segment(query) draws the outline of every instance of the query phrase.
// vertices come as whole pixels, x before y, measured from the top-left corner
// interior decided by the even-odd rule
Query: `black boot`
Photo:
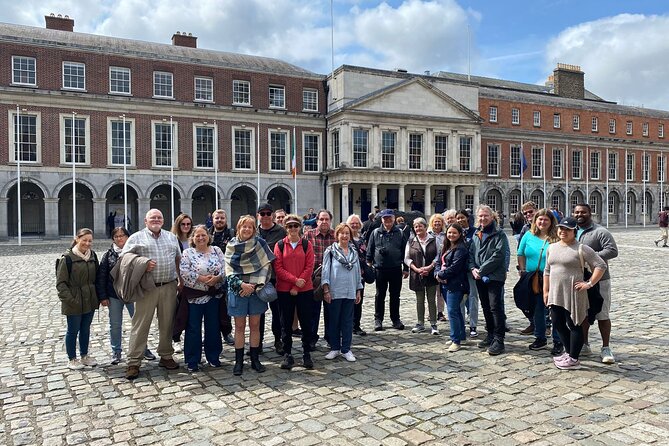
[[[266,370],[265,366],[262,365],[259,360],[259,348],[257,347],[251,347],[250,349],[251,367],[259,373],[261,373],[265,371]]]
[[[244,348],[236,348],[235,351],[235,362],[233,370],[233,375],[238,376],[242,375],[243,371],[244,359]]]

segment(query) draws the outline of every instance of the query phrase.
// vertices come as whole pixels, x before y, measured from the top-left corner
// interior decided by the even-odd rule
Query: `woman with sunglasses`
[[[289,214],[284,219],[284,226],[289,234],[274,245],[275,260],[273,265],[276,276],[276,285],[281,317],[281,327],[284,358],[280,368],[287,370],[291,370],[295,363],[292,353],[292,342],[293,324],[295,309],[302,331],[301,338],[303,350],[303,364],[306,369],[313,369],[313,362],[308,348],[313,336],[309,329],[312,325],[311,318],[311,313],[313,305],[313,286],[311,278],[314,267],[314,254],[313,247],[309,241],[301,238],[301,218],[294,214]]]
[[[182,252],[189,247],[189,242],[192,231],[192,218],[187,214],[181,212],[176,218],[173,224],[170,232],[171,232],[176,236],[179,243],[180,251]],[[173,335],[173,346],[175,353],[181,353],[183,350],[181,343],[181,332],[184,330],[175,324]],[[181,297],[180,288],[177,295],[177,314],[180,314]],[[181,312],[185,311],[182,308]]]

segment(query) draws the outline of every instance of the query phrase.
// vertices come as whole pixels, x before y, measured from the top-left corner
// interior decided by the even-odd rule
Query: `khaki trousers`
[[[177,281],[156,288],[153,292],[145,293],[143,298],[138,300],[135,304],[135,312],[132,321],[127,360],[128,366],[139,366],[142,360],[154,314],[157,313],[159,333],[159,344],[156,352],[160,358],[171,358],[174,352],[172,345],[172,334],[177,301]]]

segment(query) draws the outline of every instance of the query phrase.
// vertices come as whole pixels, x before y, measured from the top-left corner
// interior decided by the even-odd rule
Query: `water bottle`
[[[481,279],[483,283],[488,283],[490,280],[488,276],[482,276]]]

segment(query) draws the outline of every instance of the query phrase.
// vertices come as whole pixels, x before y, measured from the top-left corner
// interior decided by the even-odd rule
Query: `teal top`
[[[526,261],[526,271],[533,272],[537,270],[537,266],[539,265],[539,270],[544,271],[546,260],[546,252],[549,244],[547,240],[543,240],[530,232],[527,232],[521,240],[517,254],[519,256],[524,256]],[[541,255],[541,259],[539,259],[540,253]]]

